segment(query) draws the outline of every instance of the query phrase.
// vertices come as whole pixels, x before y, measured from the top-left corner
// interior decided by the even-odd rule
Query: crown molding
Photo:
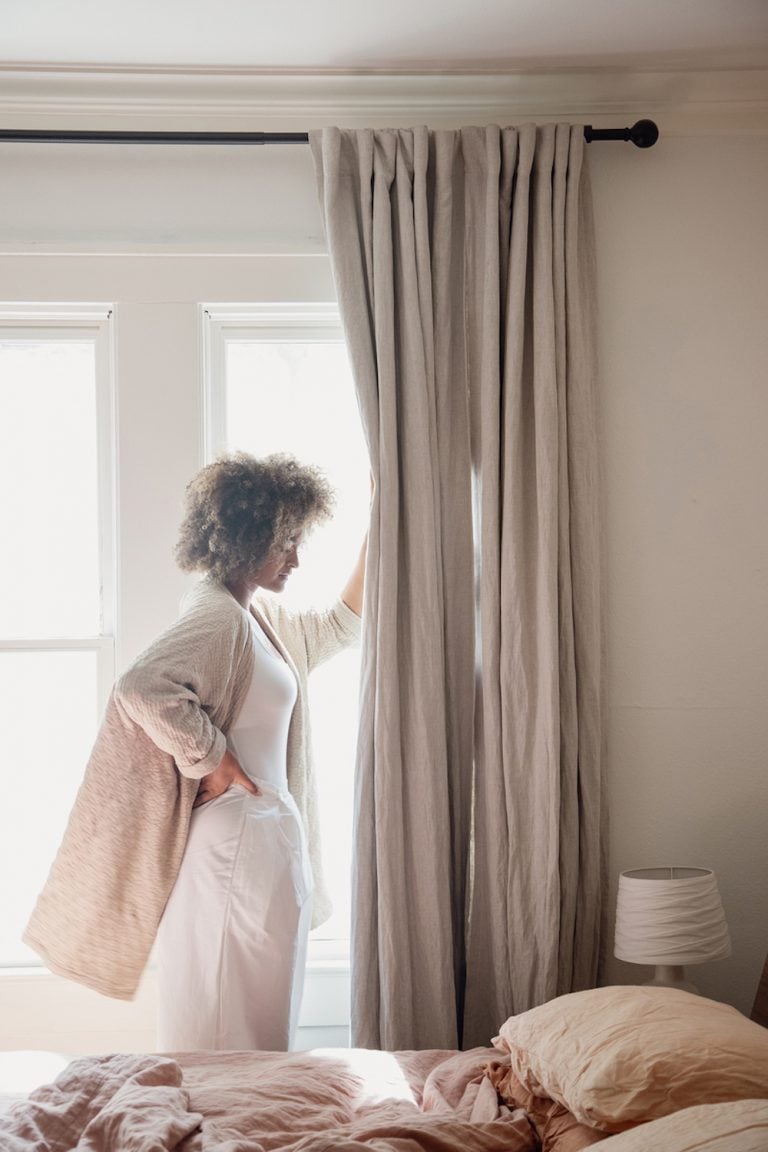
[[[664,135],[768,134],[768,68],[705,70],[653,70],[618,68],[459,73],[342,73],[199,68],[193,69],[0,66],[0,126],[7,128],[176,129],[302,131],[335,123],[349,127],[406,126],[424,122],[435,128],[497,122],[506,123],[558,119],[617,128],[642,117],[657,120]]]

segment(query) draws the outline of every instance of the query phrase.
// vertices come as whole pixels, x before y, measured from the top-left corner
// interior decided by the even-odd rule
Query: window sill
[[[324,971],[350,972],[350,954],[348,941],[332,940],[314,940],[310,938],[307,955],[307,972]]]
[[[44,966],[0,967],[0,1050],[42,1050],[67,1053],[71,1056],[113,1051],[138,1052],[155,1051],[156,987],[155,971],[148,967],[134,1001],[124,1001],[108,998],[53,973]],[[343,950],[329,945],[308,962],[297,1036],[298,1047],[348,1046],[349,1021],[349,960]]]

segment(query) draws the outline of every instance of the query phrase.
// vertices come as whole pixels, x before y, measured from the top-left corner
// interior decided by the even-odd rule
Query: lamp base
[[[698,988],[693,984],[685,980],[683,966],[657,965],[655,971],[653,979],[646,982],[647,986],[671,987],[698,995],[700,994]]]

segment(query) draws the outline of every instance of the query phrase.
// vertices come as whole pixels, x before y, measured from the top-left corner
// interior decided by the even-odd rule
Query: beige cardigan
[[[136,660],[114,686],[62,843],[23,937],[54,971],[109,996],[130,1000],[135,994],[181,862],[199,778],[216,768],[226,748],[226,735],[237,716],[250,682],[254,659],[248,615],[222,585],[203,578],[186,598],[182,616]],[[255,602],[275,642],[296,674],[299,689],[288,735],[288,781],[307,831],[315,883],[314,923],[321,923],[331,912],[321,870],[316,793],[312,770],[306,678],[316,665],[357,640],[360,630],[359,617],[340,600],[329,611],[292,613],[266,597]]]

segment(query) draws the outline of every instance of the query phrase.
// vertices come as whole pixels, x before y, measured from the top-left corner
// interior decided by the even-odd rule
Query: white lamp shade
[[[625,871],[620,874],[617,904],[614,953],[617,958],[637,964],[682,966],[716,960],[730,955],[731,947],[729,934],[715,876],[711,870],[700,868],[653,868]]]

